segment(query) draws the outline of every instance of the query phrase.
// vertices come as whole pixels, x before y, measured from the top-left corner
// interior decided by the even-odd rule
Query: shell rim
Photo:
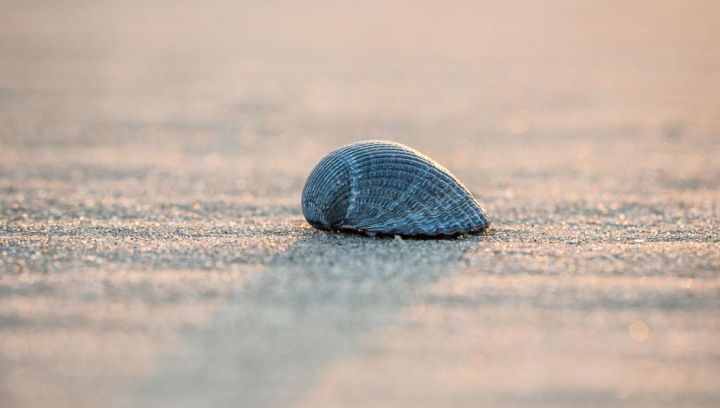
[[[368,231],[342,228],[338,229],[324,229],[314,228],[320,233],[328,233],[349,236],[356,236],[364,238],[387,239],[392,239],[397,236],[409,241],[416,240],[420,241],[439,240],[453,240],[465,236],[473,237],[488,236],[492,235],[493,229],[490,225],[483,228],[456,232],[450,234],[444,233],[432,235],[422,234],[411,234],[411,235],[400,233],[374,233]]]

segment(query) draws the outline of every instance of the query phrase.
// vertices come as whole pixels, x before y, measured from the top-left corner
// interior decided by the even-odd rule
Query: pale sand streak
[[[136,404],[144,406],[190,407],[201,406],[286,406],[315,384],[315,374],[336,359],[357,352],[362,341],[371,332],[396,321],[396,313],[422,293],[425,287],[442,276],[450,275],[482,244],[482,237],[461,241],[384,241],[311,232],[277,257],[266,270],[224,305],[208,324],[186,338],[187,352],[172,359],[144,385]]]

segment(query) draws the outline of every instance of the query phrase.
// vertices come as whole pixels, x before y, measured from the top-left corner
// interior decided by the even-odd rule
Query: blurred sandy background
[[[4,1],[0,1],[0,405],[4,407],[84,406],[716,406],[720,400],[720,266],[718,224],[720,172],[720,3],[713,1],[293,1],[131,2]],[[452,170],[478,197],[495,221],[493,233],[460,241],[388,241],[317,233],[304,224],[298,202],[305,177],[322,156],[339,145],[362,139],[389,139],[412,145]]]

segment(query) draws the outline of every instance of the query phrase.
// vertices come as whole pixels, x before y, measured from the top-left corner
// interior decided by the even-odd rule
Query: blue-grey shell
[[[325,157],[313,170],[307,180],[302,193],[302,210],[305,218],[312,226],[324,230],[356,231],[371,234],[394,234],[408,236],[429,236],[450,235],[481,231],[489,226],[489,218],[470,192],[445,168],[412,148],[397,143],[385,141],[364,141],[338,148]]]

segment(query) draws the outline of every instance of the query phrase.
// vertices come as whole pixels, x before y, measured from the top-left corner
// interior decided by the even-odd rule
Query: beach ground
[[[273,2],[130,2],[3,2],[0,29],[0,407],[238,407],[717,406],[720,402],[720,70],[720,3],[710,1],[554,2],[323,2],[278,4]],[[299,196],[308,172],[330,149],[362,139],[388,139],[411,145],[449,168],[471,190],[494,220],[485,234],[441,240],[382,239],[316,231],[303,220]]]

